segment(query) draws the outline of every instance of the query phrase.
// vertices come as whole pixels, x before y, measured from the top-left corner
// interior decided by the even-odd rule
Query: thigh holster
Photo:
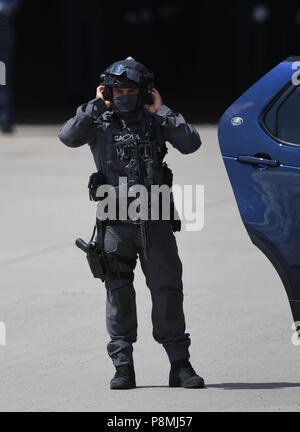
[[[96,224],[97,228],[98,246],[102,253],[105,267],[106,275],[106,280],[126,279],[127,280],[133,281],[134,276],[133,271],[136,265],[136,260],[119,254],[117,251],[111,252],[106,252],[104,246],[104,242],[105,226],[108,224],[114,225],[112,221],[107,222],[97,219]],[[126,269],[122,271],[122,267]]]
[[[105,252],[104,247],[104,240],[105,222],[97,220],[90,241],[87,243],[83,240],[79,238],[75,242],[78,247],[86,253],[86,257],[92,273],[95,278],[100,278],[103,282],[106,281],[120,279],[124,279],[132,281],[134,277],[133,271],[136,264],[136,260],[127,257],[119,254],[116,252]],[[120,264],[125,264],[127,271],[122,270]],[[93,240],[97,229],[97,241]]]
[[[102,252],[99,248],[98,243],[94,241],[94,238],[96,230],[96,226],[95,225],[92,236],[89,242],[87,244],[83,239],[77,238],[75,242],[76,246],[86,253],[86,257],[92,273],[95,278],[99,278],[104,282],[106,279],[106,275],[105,260]]]

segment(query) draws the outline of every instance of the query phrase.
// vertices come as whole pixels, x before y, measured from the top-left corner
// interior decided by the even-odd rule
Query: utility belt
[[[93,201],[101,201],[102,198],[96,196],[97,191],[98,187],[106,183],[105,175],[99,171],[94,173],[90,176],[88,185],[89,193],[89,199]],[[173,232],[181,231],[181,221],[178,215],[173,200],[170,203],[170,220],[168,220],[171,225]],[[167,185],[171,188],[173,184],[173,174],[171,170],[166,163],[162,163],[162,169],[163,173],[162,178],[163,184]],[[162,206],[160,205],[159,216],[160,220],[162,216],[161,211]],[[132,201],[134,201],[134,198],[128,198],[128,205]],[[122,223],[125,222],[131,223],[127,220],[123,221],[122,219]],[[179,218],[174,217],[175,213]]]

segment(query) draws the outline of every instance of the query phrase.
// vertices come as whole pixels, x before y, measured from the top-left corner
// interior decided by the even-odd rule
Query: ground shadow
[[[169,388],[169,386],[165,385],[150,385],[146,386],[138,386],[135,388],[140,389],[155,388]]]
[[[285,388],[300,387],[300,383],[277,382],[277,383],[273,382],[267,383],[245,383],[230,383],[210,384],[206,384],[206,389],[214,388],[218,389],[229,390],[267,390]],[[147,386],[137,386],[136,389],[167,388],[171,388],[166,385],[149,385]]]
[[[271,383],[229,383],[211,384],[207,385],[207,388],[220,388],[226,390],[241,390],[246,389],[244,390],[271,389],[287,388],[296,387],[300,387],[300,383],[277,382],[276,383],[269,382]]]

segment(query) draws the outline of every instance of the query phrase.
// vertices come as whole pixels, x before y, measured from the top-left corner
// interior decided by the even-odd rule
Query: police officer
[[[171,363],[169,378],[169,387],[204,388],[204,380],[196,374],[189,361],[190,334],[185,332],[185,319],[183,309],[182,265],[179,257],[174,232],[177,226],[166,220],[150,220],[150,238],[151,246],[145,251],[140,236],[140,226],[129,217],[124,220],[106,221],[100,239],[98,231],[98,242],[102,242],[102,247],[107,257],[114,258],[120,270],[106,279],[106,326],[111,339],[107,345],[107,350],[117,371],[110,383],[111,389],[127,389],[136,387],[133,357],[133,344],[137,339],[137,322],[135,292],[133,285],[134,270],[138,256],[152,299],[153,338],[163,346]],[[133,184],[132,171],[136,177],[136,183],[140,183],[140,173],[144,167],[145,178],[152,184],[161,185],[166,183],[166,164],[162,161],[167,151],[166,140],[183,154],[192,153],[200,147],[201,141],[198,133],[179,113],[175,113],[163,103],[159,93],[153,86],[153,74],[142,64],[129,57],[108,67],[102,77],[102,84],[97,89],[97,97],[77,109],[76,115],[65,123],[59,131],[59,139],[68,147],[78,147],[87,143],[91,149],[98,172],[105,178],[105,183],[118,189],[120,175],[127,177]],[[143,166],[151,160],[151,170]],[[134,152],[136,142],[139,146],[138,152]]]

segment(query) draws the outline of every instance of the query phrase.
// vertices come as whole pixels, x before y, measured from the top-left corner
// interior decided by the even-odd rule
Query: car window
[[[300,86],[294,86],[292,85],[282,94],[270,108],[266,114],[264,120],[265,125],[269,132],[280,140],[288,143],[300,145],[300,129],[299,125],[300,105]]]

